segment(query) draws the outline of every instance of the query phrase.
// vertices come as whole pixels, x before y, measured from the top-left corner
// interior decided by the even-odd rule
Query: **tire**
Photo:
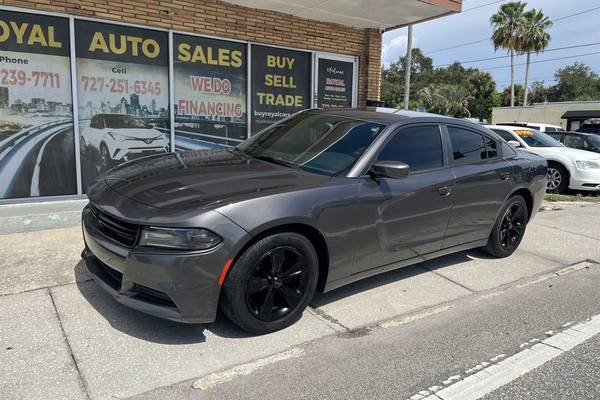
[[[568,173],[565,167],[560,164],[554,163],[549,163],[548,166],[547,178],[548,176],[547,192],[552,193],[563,193],[567,191],[569,186],[569,178]]]
[[[100,145],[99,154],[99,161],[102,172],[103,171],[109,168],[111,163],[110,154],[108,148],[105,143],[101,143]]]
[[[307,238],[295,233],[279,233],[259,240],[244,251],[232,267],[222,289],[221,308],[231,321],[246,331],[256,334],[264,334],[287,328],[299,319],[312,298],[316,289],[319,270],[317,255],[313,246]]]
[[[482,249],[491,255],[500,258],[508,257],[517,249],[525,233],[527,222],[529,217],[528,212],[527,205],[523,197],[518,194],[509,198],[502,208],[493,227],[486,246]]]

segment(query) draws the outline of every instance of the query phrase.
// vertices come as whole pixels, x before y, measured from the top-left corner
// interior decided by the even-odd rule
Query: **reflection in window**
[[[390,140],[378,156],[377,161],[399,161],[409,165],[412,172],[442,167],[443,163],[443,155],[441,137],[439,126],[421,126],[417,127],[403,129]]]
[[[453,153],[453,159],[461,163],[468,163],[481,161],[486,158],[486,149],[483,136],[472,131],[454,127],[448,127]]]
[[[341,116],[306,112],[277,124],[253,137],[239,146],[238,149],[251,156],[325,175],[338,175],[348,172],[369,146],[385,127],[381,124],[348,118]]]

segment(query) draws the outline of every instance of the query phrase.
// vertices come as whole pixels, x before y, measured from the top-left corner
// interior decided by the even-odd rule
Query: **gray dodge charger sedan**
[[[82,255],[96,282],[122,304],[159,317],[187,323],[206,323],[214,321],[218,307],[238,326],[253,333],[267,333],[287,327],[297,321],[317,290],[328,291],[362,278],[462,250],[481,247],[496,257],[510,256],[520,244],[528,222],[541,204],[546,185],[546,161],[537,155],[512,148],[496,134],[470,122],[429,114],[391,109],[307,110],[269,127],[234,148],[155,155],[120,165],[88,188],[89,205],[83,210],[83,231],[86,247]]]

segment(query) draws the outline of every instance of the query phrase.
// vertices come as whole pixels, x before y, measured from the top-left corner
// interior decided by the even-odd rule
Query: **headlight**
[[[190,250],[202,250],[212,248],[219,244],[222,240],[220,236],[206,229],[197,228],[185,229],[176,229],[152,227],[147,227],[142,229],[139,245],[144,246]]]
[[[600,169],[600,162],[596,161],[582,160],[577,160],[576,163],[577,168],[582,169]]]

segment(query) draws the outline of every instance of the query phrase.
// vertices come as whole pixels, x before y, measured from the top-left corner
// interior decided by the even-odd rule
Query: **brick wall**
[[[381,34],[376,30],[367,30],[299,18],[276,12],[251,9],[215,0],[22,0],[0,0],[0,5],[12,6],[125,22],[217,36],[306,49],[331,52],[355,56],[359,56],[358,105],[364,105],[367,99],[379,99],[381,48]]]

